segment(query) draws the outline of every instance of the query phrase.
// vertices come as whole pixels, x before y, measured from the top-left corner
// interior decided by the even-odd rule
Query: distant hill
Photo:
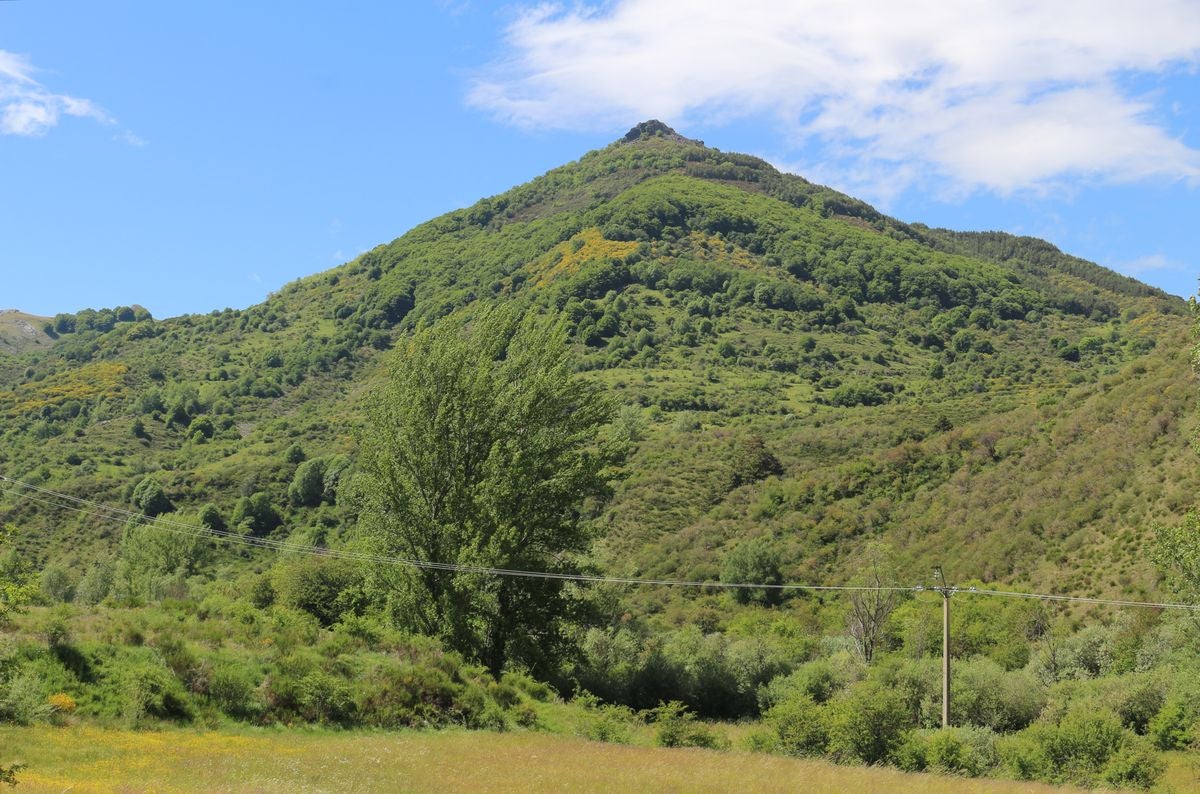
[[[50,319],[32,315],[13,309],[0,310],[0,354],[16,354],[30,349],[50,347],[54,341],[42,328]]]
[[[792,580],[842,580],[854,552],[871,539],[893,544],[909,577],[919,579],[938,561],[958,578],[979,577],[1089,593],[1146,593],[1159,585],[1143,554],[1151,520],[1177,515],[1200,487],[1190,440],[1197,406],[1188,362],[1189,320],[1184,301],[1028,237],[960,233],[902,223],[851,197],[779,171],[760,159],[709,147],[648,121],[620,140],[511,190],[434,219],[338,268],[291,282],[257,306],[159,321],[137,312],[81,313],[52,346],[31,319],[35,342],[0,350],[0,473],[106,503],[128,505],[133,486],[145,476],[157,477],[175,506],[193,510],[210,502],[229,525],[302,541],[338,544],[352,535],[354,517],[332,478],[322,504],[299,504],[288,488],[302,460],[322,457],[339,473],[353,466],[359,405],[389,347],[418,324],[489,301],[508,301],[565,314],[571,326],[579,369],[625,403],[620,420],[633,448],[613,501],[595,514],[598,561],[611,572],[716,579],[724,556],[748,538],[762,538]],[[6,497],[7,518],[28,528],[25,549],[41,558],[82,565],[112,547],[121,528],[88,515],[49,513],[43,504]],[[278,515],[262,523],[247,503],[258,492]],[[631,596],[637,609],[661,610],[660,593]],[[0,315],[6,339],[18,319]]]

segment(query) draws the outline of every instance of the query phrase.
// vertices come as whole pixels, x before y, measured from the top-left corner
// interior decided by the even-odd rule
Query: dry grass
[[[530,732],[499,734],[460,731],[379,733],[126,731],[94,728],[0,728],[0,747],[6,760],[19,759],[29,766],[19,774],[19,791],[92,792],[172,791],[335,792],[364,791],[706,791],[919,792],[923,794],[963,794],[991,792],[1047,792],[1064,790],[1039,784],[970,780],[906,774],[886,769],[841,767],[826,763],[744,753],[620,746]]]

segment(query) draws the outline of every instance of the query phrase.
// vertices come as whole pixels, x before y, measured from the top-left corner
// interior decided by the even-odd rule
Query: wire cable
[[[1156,602],[972,588],[938,588],[921,585],[912,586],[892,585],[831,585],[754,583],[623,577],[513,569],[412,559],[318,546],[311,546],[214,529],[158,517],[150,518],[141,513],[62,493],[0,475],[0,492],[21,499],[102,519],[125,522],[135,520],[175,534],[222,539],[234,544],[277,551],[438,571],[565,581],[642,586],[668,586],[694,588],[860,592],[919,592],[948,590],[954,593],[1058,602],[1127,607],[1200,611],[1200,604]]]
[[[163,518],[149,518],[140,513],[65,494],[0,475],[0,483],[12,483],[8,488],[0,484],[0,491],[21,499],[98,518],[125,522],[137,520],[172,533],[197,537],[217,537],[236,544],[279,551],[451,572],[596,583],[687,587],[696,588],[796,590],[819,591],[913,591],[912,586],[870,586],[751,583],[622,577],[513,569],[419,560],[316,546],[309,546],[245,535],[227,530],[216,530]],[[22,493],[22,488],[42,495]]]

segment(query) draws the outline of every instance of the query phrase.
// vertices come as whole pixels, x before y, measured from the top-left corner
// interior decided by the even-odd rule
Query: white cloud
[[[139,136],[128,130],[123,130],[114,136],[114,140],[139,148],[145,146],[147,142]]]
[[[89,100],[51,92],[34,78],[35,69],[26,57],[0,49],[0,133],[25,136],[41,136],[57,124],[62,115],[93,119],[104,124],[115,124],[114,120],[101,108]],[[122,138],[131,144],[136,137],[129,133],[132,138]]]
[[[1150,272],[1164,272],[1183,271],[1187,269],[1183,264],[1170,259],[1162,253],[1143,256],[1137,259],[1116,265],[1114,269],[1126,274],[1137,277]]]
[[[1156,104],[1123,88],[1130,76],[1184,71],[1200,64],[1200,5],[1192,0],[1056,0],[977,0],[973,2],[860,0],[852,5],[834,0],[699,2],[695,0],[620,0],[598,7],[538,6],[519,15],[506,31],[507,56],[478,75],[467,101],[514,125],[582,129],[612,128],[655,116],[682,128],[695,120],[724,121],[744,116],[766,117],[783,127],[794,150],[803,150],[838,182],[884,194],[932,180],[950,192],[1054,190],[1073,178],[1122,182],[1154,178],[1183,179],[1200,184],[1200,153],[1156,124]]]

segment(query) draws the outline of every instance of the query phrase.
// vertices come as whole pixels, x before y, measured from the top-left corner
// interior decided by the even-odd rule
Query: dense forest
[[[961,594],[954,599],[953,729],[940,730],[941,596],[925,589],[937,564],[957,587],[1146,601],[1190,600],[1197,570],[1187,515],[1200,482],[1191,442],[1197,418],[1187,303],[1030,238],[907,226],[850,197],[645,122],[620,141],[502,194],[432,220],[340,267],[289,283],[259,306],[158,320],[139,306],[79,310],[37,320],[36,344],[0,346],[0,511],[6,526],[0,569],[0,720],[398,727],[454,724],[499,730],[547,729],[546,704],[569,701],[578,733],[603,741],[632,741],[649,724],[660,744],[722,746],[735,720],[754,725],[736,741],[755,750],[968,774],[1149,788],[1164,771],[1163,753],[1191,749],[1200,715],[1196,620],[1187,612]],[[852,592],[720,586],[741,583],[905,587]],[[496,578],[494,568],[590,577],[592,581]],[[647,586],[620,580],[683,580],[700,586]],[[397,570],[399,558],[452,567]],[[445,500],[421,500],[447,482]]]

